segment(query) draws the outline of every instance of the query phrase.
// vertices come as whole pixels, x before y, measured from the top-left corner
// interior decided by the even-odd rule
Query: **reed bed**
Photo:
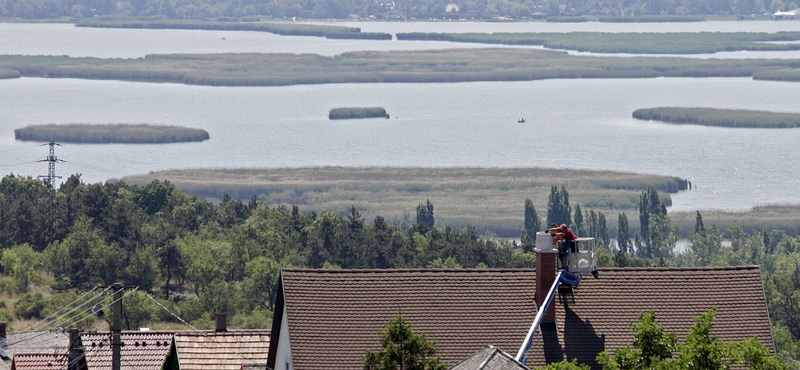
[[[780,69],[774,70],[759,71],[753,74],[753,79],[758,80],[784,81],[791,82],[800,82],[800,69]]]
[[[800,236],[800,205],[788,205],[774,204],[755,207],[751,210],[744,212],[727,212],[712,210],[700,210],[706,228],[713,224],[717,225],[720,230],[727,230],[736,224],[741,224],[745,226],[747,232],[755,232],[777,230],[785,231],[790,236]],[[670,220],[678,226],[685,236],[694,230],[695,218],[695,212],[688,212],[684,213],[670,213]]]
[[[662,192],[661,198],[670,203],[669,193],[686,186],[686,180],[672,177],[604,171],[532,168],[501,169],[487,168],[435,168],[314,167],[279,169],[221,169],[165,171],[122,178],[126,182],[141,184],[157,179],[168,180],[185,192],[211,199],[220,199],[226,193],[235,198],[247,200],[255,196],[268,201],[272,205],[297,205],[303,211],[331,210],[343,214],[354,205],[368,221],[379,215],[393,221],[410,224],[414,222],[416,206],[430,199],[434,205],[437,224],[459,228],[469,225],[504,236],[517,237],[523,221],[524,199],[531,198],[541,218],[546,217],[548,199],[552,185],[563,186],[569,191],[571,205],[580,204],[584,210],[595,209],[605,212],[609,218],[609,227],[616,227],[616,212],[631,212],[631,217],[637,217],[639,195],[650,186],[655,186]]]
[[[48,141],[53,140],[62,142],[83,143],[158,143],[195,142],[209,139],[209,134],[204,130],[173,126],[167,126],[143,124],[108,124],[104,125],[92,124],[79,124],[56,124],[34,125],[14,130],[16,140],[28,141]]]
[[[668,54],[702,54],[726,51],[777,51],[800,50],[800,44],[779,44],[765,43],[771,41],[800,41],[800,32],[756,33],[749,32],[727,33],[712,33],[708,32],[692,33],[611,33],[589,32],[571,32],[569,33],[466,33],[461,34],[447,33],[397,33],[397,40],[429,40],[513,45],[540,45],[548,48],[600,53]]]
[[[182,21],[126,21],[116,20],[112,21],[96,20],[84,20],[75,24],[79,27],[115,28],[160,29],[216,30],[265,32],[288,36],[307,36],[324,37],[334,39],[358,39],[391,40],[393,35],[385,33],[367,33],[361,32],[360,28],[337,26],[279,23],[216,22]]]
[[[633,112],[632,117],[642,120],[654,120],[671,123],[740,128],[793,128],[800,127],[800,114],[792,113],[782,113],[761,111],[703,108],[657,107],[658,108],[639,109]]]
[[[559,78],[642,78],[665,77],[742,77],[769,70],[799,70],[800,66],[795,60],[706,60],[683,58],[651,58],[643,57],[621,58],[571,56],[564,52],[541,50],[500,48],[502,49],[462,49],[411,51],[363,51],[347,53],[332,57],[309,54],[194,54],[150,55],[144,58],[128,59],[73,58],[59,56],[0,56],[0,68],[14,70],[27,77],[50,77],[169,82],[213,86],[281,86],[303,84],[343,83],[407,83],[493,81],[524,81]]]
[[[577,23],[588,22],[589,20],[588,18],[581,16],[550,16],[546,18],[546,22],[569,23]]]
[[[372,118],[389,118],[389,117],[384,108],[378,107],[370,107],[366,108],[336,108],[329,111],[329,120],[353,119]]]
[[[641,15],[637,16],[601,16],[598,18],[598,22],[618,23],[652,23],[675,22],[702,22],[706,19],[702,16],[697,16],[687,15],[683,16],[677,15]]]
[[[16,70],[6,69],[0,69],[0,79],[6,79],[17,78],[21,77],[21,76],[20,72]]]

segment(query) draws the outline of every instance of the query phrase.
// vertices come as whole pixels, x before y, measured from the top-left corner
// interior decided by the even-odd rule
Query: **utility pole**
[[[55,164],[58,162],[66,162],[63,160],[59,160],[55,154],[54,149],[55,145],[62,146],[51,140],[48,144],[42,144],[45,145],[49,145],[49,154],[46,159],[37,161],[38,162],[48,162],[48,175],[44,176],[37,176],[40,178],[44,178],[44,183],[54,191],[50,192],[49,206],[47,211],[48,225],[47,224],[46,240],[48,243],[54,239],[55,229],[55,184],[56,178],[61,178],[61,176],[56,176],[55,171]]]
[[[112,286],[114,292],[113,297],[111,330],[112,334],[112,370],[121,370],[121,337],[122,301],[122,293],[124,288],[121,284],[117,283]]]
[[[55,178],[61,178],[61,176],[55,176],[55,164],[58,162],[65,162],[64,160],[60,160],[55,156],[54,149],[55,145],[62,146],[58,144],[51,140],[48,144],[42,144],[49,146],[49,154],[46,159],[37,161],[38,162],[48,162],[48,175],[44,176],[37,176],[40,178],[45,178],[44,182],[53,189],[55,189]]]

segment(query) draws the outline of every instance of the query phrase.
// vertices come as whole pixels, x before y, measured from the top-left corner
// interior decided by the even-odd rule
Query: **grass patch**
[[[308,168],[265,169],[218,169],[165,171],[122,178],[128,183],[143,184],[156,179],[168,180],[184,192],[210,199],[220,199],[226,193],[235,198],[247,200],[255,196],[268,201],[272,205],[297,205],[303,211],[329,210],[345,214],[351,205],[356,207],[368,221],[379,215],[391,220],[408,223],[414,223],[416,206],[429,198],[435,206],[435,216],[438,224],[459,228],[469,225],[475,225],[480,231],[490,230],[502,236],[517,237],[522,226],[525,199],[530,197],[541,218],[546,218],[547,203],[552,185],[564,185],[569,192],[572,205],[580,204],[582,209],[595,209],[606,213],[610,227],[616,228],[616,212],[628,212],[631,220],[637,219],[639,195],[651,185],[661,190],[661,198],[671,204],[669,193],[685,188],[686,180],[673,177],[604,171],[533,168],[502,169],[488,168],[428,168],[314,167]]]
[[[217,30],[266,32],[286,36],[311,36],[335,39],[358,39],[391,40],[393,35],[386,33],[367,33],[361,32],[360,28],[338,26],[280,23],[215,22],[184,21],[178,20],[143,21],[119,20],[82,20],[76,23],[76,27],[117,28],[157,29]]]
[[[128,59],[74,58],[62,56],[0,56],[0,69],[14,70],[26,77],[104,79],[155,82],[171,82],[211,86],[280,86],[304,84],[343,83],[407,83],[493,81],[524,81],[561,78],[642,78],[665,77],[742,77],[769,70],[800,70],[800,63],[795,60],[764,60],[754,59],[734,60],[636,57],[626,58],[572,56],[564,52],[541,50],[500,48],[502,49],[462,49],[411,51],[363,51],[346,53],[333,57],[308,54],[194,54],[150,55],[144,58]]]
[[[655,108],[639,109],[633,112],[632,117],[643,120],[654,120],[679,124],[694,124],[698,125],[743,128],[793,128],[800,127],[800,114],[759,111],[705,108],[660,107]]]
[[[600,16],[598,19],[599,22],[616,23],[651,23],[674,22],[702,22],[706,19],[702,16],[684,15],[686,16],[674,15],[640,15],[638,16]]]
[[[173,126],[168,126],[141,124],[108,124],[104,125],[88,124],[47,124],[28,126],[24,128],[14,130],[16,140],[31,141],[46,141],[53,140],[62,142],[85,143],[166,143],[203,141],[209,139],[209,134],[204,130]]]
[[[338,108],[332,109],[329,113],[329,119],[333,120],[348,119],[377,118],[389,118],[389,116],[384,108],[376,107],[372,107],[368,108]]]
[[[589,32],[572,32],[570,33],[446,33],[397,33],[397,40],[430,40],[511,45],[540,45],[547,48],[599,53],[667,54],[703,54],[727,51],[781,51],[800,50],[800,44],[780,44],[766,43],[772,41],[800,41],[800,32],[755,33],[751,32],[723,33],[718,32],[682,33],[611,33]]]

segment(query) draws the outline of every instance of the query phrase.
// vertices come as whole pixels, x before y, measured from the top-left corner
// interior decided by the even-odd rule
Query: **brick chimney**
[[[547,253],[536,253],[536,272],[535,299],[537,307],[541,308],[549,291],[556,279],[556,259],[559,254]],[[556,322],[555,309],[555,305],[552,301],[542,321],[542,324],[553,324]]]
[[[216,316],[216,325],[215,332],[226,332],[227,330],[227,313],[216,313],[215,318]]]

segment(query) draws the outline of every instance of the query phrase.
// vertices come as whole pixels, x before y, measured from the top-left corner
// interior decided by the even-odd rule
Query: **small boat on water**
[[[518,119],[518,123],[524,123],[525,121],[524,117],[522,117]]]

